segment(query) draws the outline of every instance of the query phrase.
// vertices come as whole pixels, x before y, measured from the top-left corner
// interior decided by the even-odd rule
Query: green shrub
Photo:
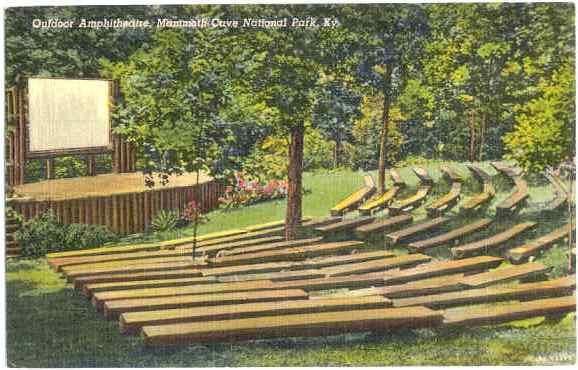
[[[78,245],[90,247],[91,246],[99,246],[111,241],[115,241],[118,239],[116,235],[107,228],[101,225],[79,224],[71,224],[67,226],[65,242],[65,247],[68,249],[77,249]]]
[[[49,211],[31,220],[24,222],[21,228],[17,231],[15,236],[21,247],[22,255],[29,257],[38,257],[50,252],[72,250],[100,246],[108,242],[115,241],[119,238],[107,228],[101,225],[73,224],[69,225],[65,225],[59,222],[53,212]]]
[[[173,210],[162,210],[156,214],[151,223],[151,227],[153,231],[158,232],[163,232],[170,231],[174,230],[177,226],[179,221],[179,216],[177,212]]]

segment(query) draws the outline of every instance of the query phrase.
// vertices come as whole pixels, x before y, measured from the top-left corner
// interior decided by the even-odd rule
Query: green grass
[[[117,321],[105,321],[85,298],[50,270],[44,259],[11,261],[7,263],[7,351],[8,365],[14,367],[199,367],[232,366],[376,366],[399,365],[471,365],[568,364],[576,361],[575,315],[568,315],[560,322],[545,322],[541,319],[528,320],[500,326],[450,331],[438,330],[396,331],[378,335],[370,334],[341,335],[324,338],[296,338],[231,344],[197,345],[164,349],[147,349],[140,338],[120,336]],[[311,192],[304,196],[304,214],[310,216],[325,216],[333,205],[363,183],[361,173],[343,172],[305,174],[304,184]],[[200,232],[205,233],[282,219],[284,215],[284,201],[269,202],[227,212],[216,211],[209,214],[210,222],[201,226]],[[558,245],[537,259],[553,268],[552,276],[567,274],[566,250]],[[515,219],[500,223],[483,234],[478,234],[466,240],[477,239],[524,219],[539,219],[539,207],[531,206]],[[539,178],[531,182],[533,203],[545,202],[552,197],[551,188]],[[567,216],[563,213],[554,217],[541,219],[539,227],[530,233],[530,237],[542,234],[563,224]],[[493,206],[507,195],[511,187],[506,180],[498,180],[496,185],[500,193],[487,212],[493,215]],[[412,193],[417,180],[409,169],[402,169],[401,174],[411,185],[406,194]],[[168,235],[140,236],[124,239],[128,242],[172,237]],[[464,187],[467,197],[479,190],[476,183],[468,179]],[[477,218],[460,216],[448,229]],[[433,254],[438,257],[447,257],[447,247],[436,248]],[[436,182],[440,176],[437,163],[430,169]],[[452,164],[465,176],[469,175],[462,165]],[[378,238],[370,243],[376,248],[384,246]],[[436,186],[436,194],[446,191],[447,185]],[[417,219],[425,217],[423,208],[414,213]],[[184,229],[181,233],[189,236],[191,229]],[[487,164],[482,164],[489,172],[494,173]]]

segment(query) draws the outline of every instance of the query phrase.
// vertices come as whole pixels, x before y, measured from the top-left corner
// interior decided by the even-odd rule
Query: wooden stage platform
[[[171,176],[166,187],[159,184],[152,188],[146,188],[143,175],[140,171],[130,173],[116,173],[93,176],[50,180],[14,186],[15,197],[8,199],[8,205],[24,216],[25,220],[32,218],[51,208],[60,221],[67,224],[74,223],[101,224],[120,234],[130,234],[144,231],[150,224],[151,219],[162,209],[183,209],[191,200],[196,200],[204,212],[216,207],[223,187],[207,175],[201,175],[198,186],[196,186],[196,174],[185,174],[178,176]]]

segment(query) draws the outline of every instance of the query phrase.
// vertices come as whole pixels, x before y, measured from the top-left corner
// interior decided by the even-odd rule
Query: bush
[[[165,232],[174,230],[178,226],[179,220],[179,216],[177,212],[173,210],[162,210],[156,214],[151,223],[151,227],[153,231],[158,232]]]
[[[73,224],[69,225],[65,225],[59,222],[53,212],[49,211],[31,220],[25,222],[15,236],[21,247],[22,255],[30,257],[38,257],[53,252],[80,249],[90,247],[97,247],[109,242],[118,240],[118,237],[106,227],[101,225]]]
[[[187,204],[180,216],[180,222],[183,226],[187,225],[191,223],[197,222],[197,224],[201,224],[207,222],[208,220],[207,216],[202,215],[201,210],[197,203],[193,200]]]

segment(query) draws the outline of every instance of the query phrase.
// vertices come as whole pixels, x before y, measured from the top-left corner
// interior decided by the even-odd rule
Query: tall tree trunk
[[[468,119],[469,121],[470,140],[469,147],[469,161],[473,163],[476,159],[476,139],[475,114],[474,110],[470,110]]]
[[[289,148],[288,177],[288,185],[287,204],[285,222],[285,238],[288,240],[296,239],[302,216],[302,169],[304,142],[304,126],[300,125],[291,129],[291,140]]]
[[[385,65],[384,87],[383,91],[384,97],[382,121],[382,127],[380,137],[380,147],[378,167],[378,189],[380,194],[385,193],[385,174],[387,151],[387,141],[389,133],[389,129],[390,119],[389,114],[391,103],[391,85],[393,65],[389,63]]]
[[[334,168],[335,168],[339,167],[340,163],[340,156],[341,148],[342,146],[340,137],[338,136],[335,142],[334,157]]]
[[[483,159],[484,150],[485,142],[485,137],[487,121],[487,114],[486,112],[482,112],[482,114],[480,122],[480,133],[479,148],[479,152],[478,161],[482,161]]]

